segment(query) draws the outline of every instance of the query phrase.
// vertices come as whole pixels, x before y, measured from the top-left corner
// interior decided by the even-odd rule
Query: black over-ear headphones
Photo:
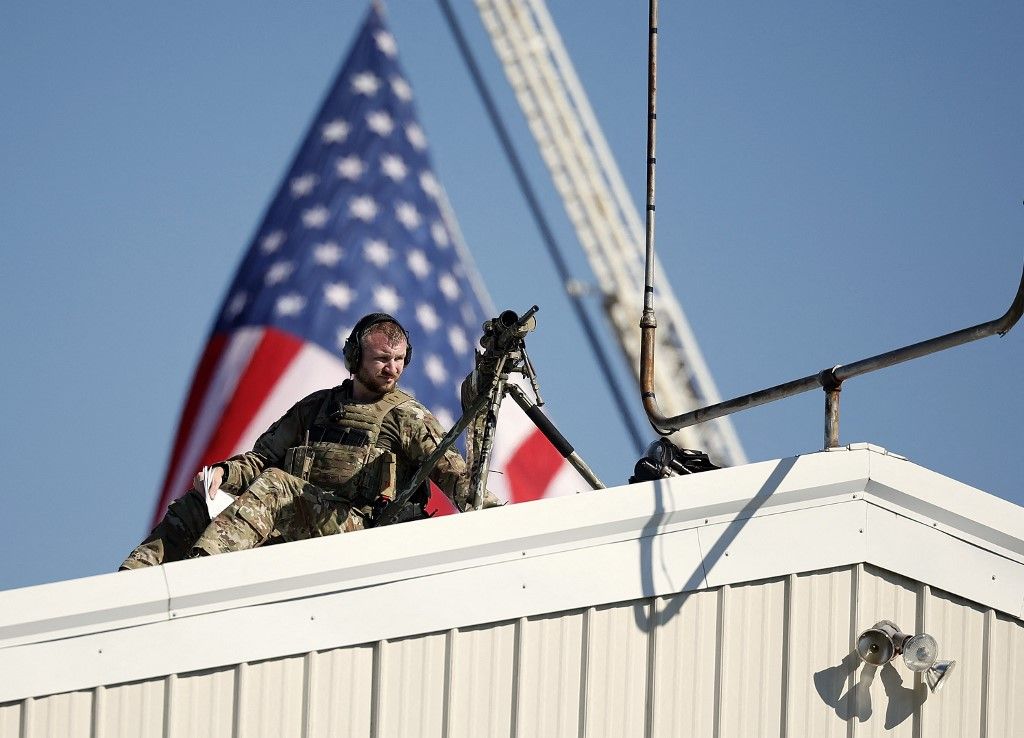
[[[343,354],[346,368],[353,373],[357,371],[361,363],[362,355],[362,340],[370,331],[376,325],[389,322],[395,324],[402,331],[407,343],[407,349],[404,363],[406,367],[411,363],[412,355],[412,347],[409,335],[405,328],[391,315],[384,313],[371,313],[362,317],[353,328],[343,346]]]

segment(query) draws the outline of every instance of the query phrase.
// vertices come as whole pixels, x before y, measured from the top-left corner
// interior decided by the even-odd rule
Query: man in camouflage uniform
[[[396,385],[412,355],[406,331],[390,316],[377,312],[361,318],[344,345],[345,362],[354,377],[331,389],[321,390],[299,401],[257,440],[252,450],[215,465],[210,496],[220,487],[238,498],[207,526],[201,474],[196,476],[194,489],[171,505],[165,518],[122,565],[122,569],[154,565],[182,558],[186,554],[201,556],[255,547],[269,541],[288,541],[364,529],[373,508],[389,501],[412,478],[423,459],[437,447],[445,432],[428,410]],[[465,464],[457,450],[449,448],[429,475],[462,512],[473,507]],[[412,516],[403,511],[405,519],[421,516],[425,493]],[[498,504],[489,494],[484,507]]]

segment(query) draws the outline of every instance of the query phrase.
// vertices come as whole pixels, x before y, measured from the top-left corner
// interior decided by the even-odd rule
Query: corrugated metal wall
[[[185,737],[374,736],[379,738],[501,736],[540,738],[551,736],[819,736],[1016,736],[1024,729],[1024,624],[909,580],[869,567],[855,566],[734,586],[542,616],[159,679],[0,705],[0,738],[80,737]],[[956,658],[959,664],[944,691],[934,696],[900,662],[877,669],[862,666],[850,649],[857,632],[886,617],[909,631],[927,630],[939,640],[941,658]]]

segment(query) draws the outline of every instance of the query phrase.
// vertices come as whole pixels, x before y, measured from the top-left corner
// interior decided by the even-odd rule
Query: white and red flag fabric
[[[495,314],[460,236],[439,181],[432,171],[426,137],[415,116],[412,90],[399,65],[396,44],[375,2],[251,243],[218,312],[182,412],[164,482],[154,513],[154,525],[172,500],[186,491],[198,469],[243,451],[297,400],[320,388],[338,385],[346,376],[341,348],[353,325],[365,313],[379,311],[392,314],[410,331],[415,357],[401,382],[448,427],[460,416],[459,383],[472,367],[474,347],[484,320]],[[577,491],[587,486],[511,400],[503,403],[488,489],[511,503]],[[452,511],[437,493],[431,499],[436,512]]]

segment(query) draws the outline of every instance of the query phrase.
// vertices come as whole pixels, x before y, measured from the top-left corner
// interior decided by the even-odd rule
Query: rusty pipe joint
[[[842,385],[842,380],[837,377],[836,370],[842,366],[837,364],[830,368],[822,370],[818,375],[818,380],[821,386],[826,392],[837,391],[841,391]]]
[[[641,334],[640,359],[640,380],[641,400],[651,426],[660,435],[669,435],[674,431],[663,424],[666,419],[658,405],[654,389],[654,361],[655,333],[657,325],[655,314],[652,308],[645,308],[640,322]]]

